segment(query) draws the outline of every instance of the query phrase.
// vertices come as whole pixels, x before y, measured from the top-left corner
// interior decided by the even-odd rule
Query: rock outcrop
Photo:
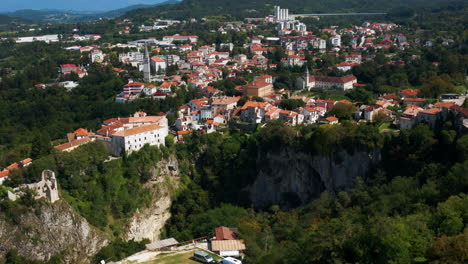
[[[178,160],[173,156],[170,157],[159,162],[152,172],[152,180],[145,185],[151,192],[153,196],[152,202],[150,206],[137,211],[131,219],[126,229],[124,239],[129,240],[141,241],[146,238],[152,241],[159,240],[164,225],[171,215],[169,210],[172,203],[172,195],[175,191],[179,183],[179,175]]]
[[[254,207],[261,208],[267,207],[273,205],[279,205],[286,208],[304,204],[318,198],[323,191],[327,191],[334,193],[352,187],[352,182],[355,177],[366,177],[372,165],[379,162],[381,158],[379,149],[368,152],[362,151],[351,153],[345,151],[341,151],[328,155],[312,155],[288,149],[284,149],[278,153],[272,153],[260,154],[257,160],[257,176],[253,184],[248,187],[250,198]]]
[[[62,200],[57,201],[53,204],[40,200],[33,209],[20,213],[15,222],[4,214],[0,214],[0,247],[5,250],[12,249],[17,249],[19,255],[23,256],[29,259],[44,260],[61,253],[67,263],[89,263],[89,257],[97,253],[99,249],[108,244],[109,236],[93,227],[81,216],[73,210],[69,204]],[[0,251],[0,254],[5,254],[5,251]]]

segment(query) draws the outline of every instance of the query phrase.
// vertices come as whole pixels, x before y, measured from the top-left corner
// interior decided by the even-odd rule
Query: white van
[[[242,264],[242,261],[231,257],[227,257],[225,258],[220,262],[223,264]]]
[[[207,253],[203,251],[195,251],[194,254],[194,259],[203,263],[215,263],[214,259]]]

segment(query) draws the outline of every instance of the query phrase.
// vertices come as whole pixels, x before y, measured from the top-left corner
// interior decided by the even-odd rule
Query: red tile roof
[[[258,89],[271,85],[271,84],[266,82],[262,80],[258,80],[254,81],[244,86],[245,88],[250,89]]]
[[[464,108],[458,105],[454,105],[450,108],[452,109],[463,115],[464,117],[468,117],[468,108]]]
[[[14,163],[12,164],[7,167],[5,168],[9,170],[10,170],[10,171],[19,167],[18,163]]]
[[[163,128],[162,127],[156,124],[149,124],[151,125],[146,125],[129,129],[124,130],[122,131],[118,131],[114,133],[113,132],[113,136],[120,136],[124,137],[134,135],[159,129]]]
[[[76,140],[66,143],[53,147],[60,150],[65,150],[76,146],[90,142],[92,140],[88,137],[84,138]]]
[[[339,119],[338,118],[334,116],[331,116],[324,119],[329,122],[338,121]]]
[[[407,102],[423,102],[426,100],[423,98],[405,98],[404,101]]]
[[[269,104],[265,102],[257,102],[253,101],[249,101],[247,102],[243,105],[241,109],[244,110],[248,109],[249,107],[253,107],[264,108]]]
[[[24,165],[25,164],[32,162],[32,159],[30,158],[26,158],[28,159],[25,159],[19,162],[20,163]]]
[[[442,111],[441,109],[437,108],[432,108],[425,110],[421,110],[420,113],[431,114],[437,114]]]
[[[156,57],[152,57],[151,60],[155,62],[166,62],[164,60],[159,57],[155,56]]]
[[[74,134],[78,137],[86,136],[88,135],[88,131],[87,130],[82,128],[78,128],[78,129],[74,131]]]
[[[313,80],[323,82],[342,83],[346,83],[348,82],[357,80],[357,78],[353,75],[347,75],[342,77],[326,76],[322,76],[316,75],[318,76],[310,76],[310,79]]]
[[[406,90],[401,90],[400,93],[401,96],[417,96],[419,92],[419,90],[413,89],[404,89]]]
[[[126,88],[131,87],[137,87],[144,86],[144,84],[142,83],[137,82],[133,82],[133,83],[126,84],[124,87]]]
[[[439,108],[450,108],[454,105],[456,104],[453,102],[439,102],[435,104],[434,107]]]
[[[5,171],[0,171],[0,178],[7,177],[9,175],[9,171],[7,170],[3,170]]]
[[[216,228],[215,231],[216,236],[216,240],[236,240],[234,232],[227,227],[223,226]]]
[[[192,131],[193,130],[189,130],[185,131],[177,131],[177,134],[180,135],[186,135],[191,133]]]

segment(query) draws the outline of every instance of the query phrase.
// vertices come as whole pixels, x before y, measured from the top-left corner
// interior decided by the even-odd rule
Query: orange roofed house
[[[272,84],[264,81],[265,80],[256,80],[244,86],[243,87],[243,94],[247,96],[255,96],[262,97],[270,95],[274,93]]]
[[[133,117],[123,118],[112,118],[104,121],[103,127],[96,133],[101,136],[97,139],[102,139],[106,144],[111,155],[116,156],[121,156],[124,151],[129,154],[140,149],[146,144],[158,146],[165,143],[165,138],[168,134],[168,119],[164,116],[148,116],[143,112],[136,112]]]
[[[211,250],[223,257],[231,256],[232,257],[241,257],[245,254],[243,253],[246,249],[246,247],[243,240],[239,240],[236,235],[237,229],[222,226],[215,229],[215,233],[216,237],[215,239],[211,241]]]
[[[259,123],[263,122],[265,118],[265,114],[273,107],[271,104],[264,102],[247,101],[240,109],[241,111],[241,120],[245,122],[255,123]]]
[[[91,141],[98,140],[104,143],[111,155],[116,156],[121,156],[124,151],[129,154],[140,149],[146,144],[158,146],[165,143],[165,138],[168,134],[168,123],[167,119],[164,115],[160,116],[148,116],[143,112],[136,112],[133,116],[124,118],[112,118],[104,121],[102,127],[95,133],[91,133],[84,129],[80,128],[67,135],[68,142],[54,147],[63,151],[71,151],[76,148]]]

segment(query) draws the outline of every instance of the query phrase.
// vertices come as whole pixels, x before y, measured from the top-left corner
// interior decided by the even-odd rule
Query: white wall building
[[[281,9],[280,6],[275,6],[274,9],[275,12],[274,15],[277,21],[284,21],[289,20],[289,9]]]
[[[16,38],[16,43],[26,43],[38,41],[43,41],[49,43],[54,42],[58,42],[59,40],[59,35],[44,35],[40,36],[36,36],[24,37],[20,37]]]
[[[165,143],[165,138],[168,134],[168,128],[161,126],[158,124],[151,124],[116,132],[111,136],[112,138],[111,143],[113,152],[112,155],[117,156],[121,156],[123,151],[127,152],[129,154],[134,151],[138,151],[146,144],[153,146],[158,146]]]
[[[331,39],[331,42],[333,46],[341,46],[341,35],[337,34],[338,35],[334,35]]]

